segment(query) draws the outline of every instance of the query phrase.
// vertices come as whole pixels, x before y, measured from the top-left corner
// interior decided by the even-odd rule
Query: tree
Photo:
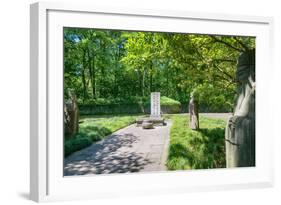
[[[136,32],[90,29],[64,28],[64,70],[65,90],[69,88],[75,89],[78,98],[78,102],[82,103],[123,102],[130,101],[134,98],[137,101],[149,97],[150,92],[157,91],[166,96],[182,102],[188,102],[190,93],[195,90],[198,94],[200,103],[212,110],[217,110],[228,109],[232,107],[233,100],[235,93],[235,78],[236,62],[240,52],[255,48],[255,38],[251,37],[225,36],[190,34],[145,32]]]

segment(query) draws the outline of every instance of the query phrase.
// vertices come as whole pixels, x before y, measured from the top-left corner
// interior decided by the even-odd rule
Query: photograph
[[[145,31],[115,30],[107,29],[63,27],[63,112],[61,118],[64,126],[63,153],[64,159],[62,167],[64,176],[154,172],[251,167],[256,167],[256,126],[255,101],[256,83],[255,72],[256,36],[243,36]]]

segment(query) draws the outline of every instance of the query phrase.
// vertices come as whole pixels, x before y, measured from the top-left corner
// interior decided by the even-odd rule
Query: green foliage
[[[81,105],[114,105],[131,104],[142,104],[148,102],[149,102],[150,98],[146,97],[132,96],[130,96],[126,98],[118,98],[120,97],[112,98],[104,98],[88,99],[84,101],[83,101],[80,99],[78,99],[78,104]]]
[[[136,97],[132,96],[125,99],[119,98],[109,98],[107,99],[99,98],[91,100],[88,100],[84,102],[79,101],[80,107],[80,113],[85,115],[94,114],[139,114],[141,113],[146,114],[150,113],[150,97]],[[180,102],[162,95],[160,101],[161,105],[161,109],[163,113],[179,113],[181,109],[181,104]]]
[[[136,116],[132,115],[132,116],[121,115],[119,116],[85,116],[80,118],[81,122],[79,126],[79,134],[71,138],[66,138],[64,144],[64,155],[67,156],[74,152],[86,147],[92,144],[92,142],[95,142],[100,140],[112,133],[135,122]]]
[[[81,133],[78,134],[72,138],[68,139],[65,140],[64,147],[64,156],[67,156],[74,152],[91,145],[92,143],[92,139],[91,141],[90,137],[85,134]]]
[[[163,95],[176,100],[182,103],[188,102],[191,92],[196,88],[200,97],[200,102],[214,111],[226,106],[229,111],[233,105],[235,90],[235,75],[237,59],[241,52],[255,48],[255,38],[251,37],[221,36],[169,33],[116,31],[93,29],[64,28],[64,85],[65,95],[68,88],[75,89],[80,105],[88,105],[92,104],[97,105],[124,104],[128,103],[145,102],[149,97],[151,92],[158,91]]]
[[[173,120],[173,124],[170,133],[170,140],[169,153],[167,162],[167,166],[169,170],[176,170],[197,169],[220,168],[225,167],[225,156],[224,133],[225,123],[223,120],[207,118],[200,116],[200,131],[194,131],[189,128],[189,123],[187,115],[172,115],[171,118]]]
[[[160,104],[163,105],[176,105],[180,106],[182,104],[180,102],[173,99],[165,96],[161,96],[160,100]]]
[[[180,113],[181,109],[181,104],[180,102],[173,99],[165,96],[161,96],[160,100],[161,110],[163,113],[167,113],[171,114],[176,113]]]

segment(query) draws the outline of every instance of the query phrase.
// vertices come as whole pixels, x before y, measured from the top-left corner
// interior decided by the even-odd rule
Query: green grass
[[[170,142],[168,158],[167,162],[167,166],[169,170],[178,170],[197,169],[220,168],[225,167],[225,152],[224,131],[226,123],[222,120],[218,119],[212,119],[201,116],[199,122],[200,126],[200,130],[194,131],[189,128],[189,119],[187,115],[171,115],[167,117],[172,119],[173,123],[170,133]]]
[[[110,134],[114,132],[135,122],[137,115],[120,115],[116,116],[84,116],[80,117],[79,132],[77,135],[70,138],[66,138],[64,144],[64,155],[67,156],[74,152],[86,147],[90,145],[94,142],[98,141],[104,138]]]
[[[171,98],[169,98],[165,96],[161,96],[160,101],[161,105],[176,105],[180,106],[182,104],[180,102],[175,100]]]

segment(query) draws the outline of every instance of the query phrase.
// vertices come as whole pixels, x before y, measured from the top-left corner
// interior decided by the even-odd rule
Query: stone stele
[[[160,92],[152,92],[151,95],[151,106],[150,117],[148,118],[140,118],[136,119],[136,125],[138,126],[142,126],[142,128],[146,129],[150,129],[154,128],[155,124],[156,126],[161,125],[166,125],[164,118],[161,117],[160,97]]]
[[[151,95],[151,111],[150,118],[161,118],[160,100],[160,92],[152,92]]]

